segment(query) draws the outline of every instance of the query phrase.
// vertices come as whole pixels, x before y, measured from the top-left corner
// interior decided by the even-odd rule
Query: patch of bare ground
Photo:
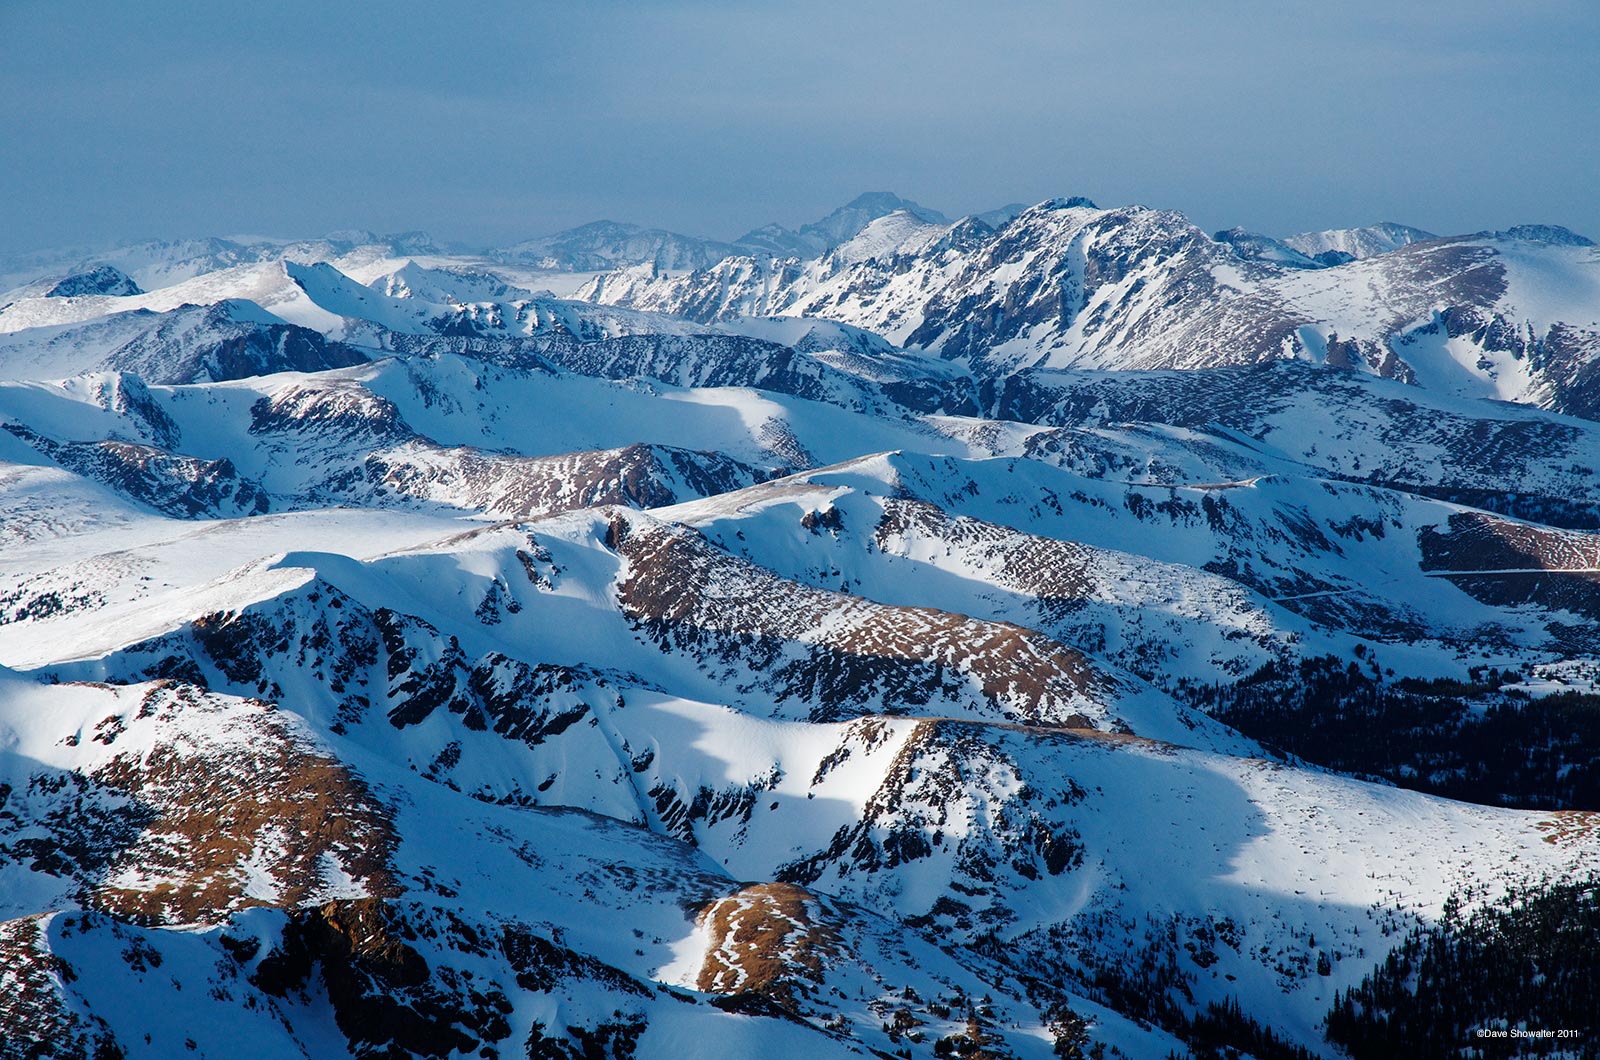
[[[315,748],[269,703],[247,702],[223,719],[229,736],[214,741],[187,736],[157,742],[153,749],[121,753],[92,773],[91,780],[146,809],[138,836],[115,853],[87,897],[91,904],[140,923],[215,922],[231,910],[257,904],[293,906],[325,897],[341,875],[342,885],[382,896],[399,892],[388,866],[396,841],[388,809],[378,802],[364,780],[342,763]],[[151,715],[158,732],[179,714],[217,710],[216,700],[186,685],[157,685],[140,706],[140,717]]]
[[[662,649],[688,652],[746,676],[763,673],[780,700],[792,698],[810,703],[812,720],[833,720],[860,715],[865,704],[881,703],[885,713],[911,713],[935,700],[965,702],[997,717],[1053,724],[1093,724],[1084,711],[1113,690],[1112,681],[1079,652],[1029,628],[927,608],[892,606],[791,581],[717,549],[689,529],[657,525],[638,525],[619,514],[606,529],[606,544],[628,558],[628,574],[620,590],[620,602],[631,620]]]
[[[827,922],[818,900],[804,888],[788,883],[776,882],[751,885],[706,904],[698,916],[709,937],[706,956],[696,986],[703,991],[726,994],[758,993],[792,1014],[802,998],[822,982],[827,963],[839,955],[842,945],[838,930]]]
[[[469,503],[485,512],[519,519],[539,517],[582,508],[610,505],[645,508],[667,505],[692,497],[717,495],[764,480],[768,472],[717,453],[702,453],[638,444],[619,449],[587,451],[548,457],[525,457],[483,452],[467,448],[445,449],[415,444],[374,454],[365,460],[368,479],[394,491],[428,499]]]
[[[1581,810],[1553,811],[1549,817],[1536,822],[1535,827],[1545,833],[1544,841],[1553,845],[1570,846],[1593,842],[1600,834],[1600,812]]]
[[[1563,572],[1600,570],[1600,535],[1523,523],[1482,512],[1457,512],[1450,517],[1446,531],[1424,526],[1419,535],[1424,570],[1450,573],[1543,570]]]

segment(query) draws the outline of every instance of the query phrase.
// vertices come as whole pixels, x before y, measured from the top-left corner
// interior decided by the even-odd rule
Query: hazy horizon
[[[0,171],[0,255],[137,240],[251,233],[301,239],[343,229],[424,230],[443,242],[503,245],[604,218],[728,241],[769,221],[798,227],[868,190],[890,190],[952,216],[1069,195],[1179,210],[1208,232],[1238,226],[1273,235],[1394,220],[1446,235],[1546,222],[1600,238],[1600,206],[1590,188],[1600,165],[1600,9],[1572,0],[1543,0],[1511,10],[1491,3],[1327,6],[1238,1],[1206,7],[1008,0],[975,17],[961,4],[667,2],[644,8],[603,1],[580,9],[484,2],[456,8],[445,23],[433,7],[406,0],[377,11],[293,2],[221,12],[198,4],[60,6],[20,0],[0,8],[0,29],[11,45],[0,78],[10,156]]]

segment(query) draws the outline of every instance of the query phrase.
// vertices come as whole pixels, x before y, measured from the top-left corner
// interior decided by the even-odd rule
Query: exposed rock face
[[[42,925],[49,920],[41,916],[0,922],[0,1025],[10,1046],[19,1050],[14,1055],[32,1060],[122,1060],[126,1055],[105,1021],[79,1010],[72,1002],[70,983],[76,977],[71,968],[49,951]]]
[[[131,442],[60,443],[38,435],[20,425],[6,425],[6,429],[65,468],[179,519],[202,516],[233,517],[266,513],[271,507],[271,500],[260,484],[242,477],[228,458],[206,461]]]
[[[1449,581],[1479,601],[1504,606],[1535,604],[1543,611],[1567,613],[1593,622],[1600,621],[1600,536],[1533,526],[1479,512],[1463,512],[1452,515],[1445,531],[1426,527],[1418,539],[1424,568]],[[1552,631],[1564,639],[1584,636],[1580,628],[1552,623]]]
[[[45,292],[45,297],[73,297],[85,295],[124,296],[138,295],[144,293],[132,279],[113,266],[102,264],[89,270],[66,277]]]
[[[388,862],[395,843],[387,809],[345,764],[326,755],[268,704],[212,698],[185,684],[160,683],[112,701],[116,710],[65,739],[84,748],[93,764],[71,771],[39,769],[5,788],[6,826],[0,840],[0,864],[27,865],[73,889],[83,903],[145,924],[215,922],[235,910],[257,904],[293,904],[340,892],[388,893],[393,887]],[[217,730],[200,733],[190,727],[202,719]]]
[[[740,670],[760,678],[745,687],[772,696],[779,705],[793,699],[812,721],[841,720],[872,708],[889,714],[963,708],[996,718],[1062,725],[1112,724],[1104,705],[1115,686],[1080,654],[1026,629],[1002,623],[987,623],[929,609],[893,608],[776,579],[767,571],[716,551],[690,533],[658,524],[638,526],[621,515],[609,524],[607,543],[629,559],[629,576],[619,589],[624,612],[660,649],[689,654],[710,670],[737,681]]]
[[[715,453],[696,453],[668,447],[636,445],[617,450],[600,450],[546,458],[513,457],[467,450],[409,449],[379,451],[365,461],[367,477],[387,489],[414,496],[433,498],[508,518],[527,518],[583,508],[612,505],[646,508],[666,506],[686,499],[726,493],[766,480],[772,473]]]
[[[1593,335],[1600,325],[1581,296],[1557,310],[1525,308],[1508,285],[1523,253],[1558,255],[1587,246],[1582,237],[1537,225],[1444,240],[1398,225],[1297,236],[1283,242],[1237,229],[1209,238],[1177,213],[1135,207],[1101,210],[1085,200],[1054,200],[1024,211],[998,232],[977,220],[960,222],[936,236],[882,244],[866,255],[849,256],[842,247],[811,262],[738,255],[686,276],[647,276],[620,273],[594,280],[579,296],[598,302],[653,310],[709,322],[763,314],[824,317],[878,331],[899,343],[959,362],[983,385],[1028,368],[1157,369],[1244,365],[1289,358],[1572,411],[1589,408],[1576,365],[1593,363],[1600,351]],[[1461,375],[1459,351],[1441,360],[1441,342],[1482,352],[1470,377]],[[1578,269],[1573,291],[1593,288],[1592,266],[1572,260],[1553,267]]]
[[[708,936],[707,959],[695,983],[700,990],[724,995],[757,994],[791,1013],[799,1007],[797,995],[811,994],[824,980],[825,964],[843,956],[839,931],[827,924],[828,914],[817,899],[802,888],[786,882],[753,885],[716,900],[699,913],[699,918]]]
[[[339,1028],[359,1056],[405,1055],[443,1057],[510,1036],[503,1014],[511,1010],[510,1002],[498,991],[483,997],[481,1007],[462,1008],[458,1001],[432,985],[428,961],[404,940],[417,937],[415,929],[385,903],[375,899],[358,899],[297,910],[288,917],[281,944],[260,960],[250,980],[265,993],[281,997],[307,986],[313,974],[319,973]]]
[[[165,315],[157,326],[113,350],[102,362],[105,368],[137,374],[149,383],[169,384],[229,380],[284,371],[312,372],[364,363],[368,356],[347,344],[330,340],[311,329],[290,324],[238,319],[231,307],[226,305],[185,307]]]
[[[1544,243],[1561,246],[1584,247],[1596,246],[1593,240],[1559,225],[1516,225],[1515,226],[1503,232],[1493,233],[1496,235],[1533,242]]]

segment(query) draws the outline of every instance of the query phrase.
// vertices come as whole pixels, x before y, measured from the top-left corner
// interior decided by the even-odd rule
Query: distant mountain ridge
[[[729,243],[612,221],[595,222],[491,251],[491,259],[555,270],[582,272],[643,265],[662,272],[706,268],[725,258],[740,255],[811,259],[856,235],[870,222],[896,211],[905,211],[929,223],[947,223],[942,215],[888,192],[864,193],[820,219],[793,230],[774,223],[753,230]]]
[[[974,219],[943,227],[903,227],[898,237],[843,244],[811,263],[740,255],[689,275],[668,276],[623,269],[591,280],[576,297],[713,323],[750,315],[817,316],[876,331],[896,343],[961,363],[982,380],[1026,368],[1159,369],[1246,364],[1289,356],[1471,394],[1534,402],[1564,411],[1593,415],[1594,364],[1600,353],[1600,270],[1584,238],[1546,225],[1444,239],[1392,225],[1300,241],[1322,261],[1284,242],[1235,229],[1210,238],[1177,212],[1127,206],[1104,211],[1082,198],[1032,206],[998,231]]]
[[[1365,227],[1301,233],[1284,237],[1282,243],[1314,259],[1327,255],[1333,255],[1324,259],[1328,264],[1339,264],[1341,259],[1358,260],[1386,253],[1416,242],[1436,238],[1434,234],[1412,227],[1391,222],[1385,222]]]
[[[1447,239],[1392,224],[1275,239],[1238,228],[1208,237],[1179,213],[1134,206],[1103,209],[1083,197],[1052,200],[1017,212],[1011,207],[956,222],[886,191],[867,194],[799,230],[764,228],[737,245],[602,222],[489,258],[448,254],[426,235],[347,232],[320,241],[252,243],[217,240],[135,244],[92,269],[24,284],[0,301],[0,343],[37,364],[48,363],[55,348],[88,348],[41,329],[89,322],[126,342],[140,325],[120,312],[221,302],[254,303],[280,322],[319,331],[330,339],[392,348],[392,335],[526,336],[555,329],[594,338],[646,331],[741,330],[743,319],[775,317],[826,320],[955,363],[980,385],[1028,368],[1154,369],[1235,365],[1288,357],[1589,416],[1600,410],[1600,314],[1593,306],[1600,284],[1587,239],[1558,226],[1532,225]],[[556,275],[571,276],[568,301],[534,293]],[[78,371],[92,363],[75,357],[62,363]]]
[[[816,257],[856,236],[873,221],[897,212],[903,212],[923,222],[936,225],[949,223],[942,214],[889,192],[869,192],[861,195],[822,218],[793,230],[777,225],[767,225],[747,233],[734,243],[738,251],[748,255],[767,254],[774,257],[795,257],[805,259]]]

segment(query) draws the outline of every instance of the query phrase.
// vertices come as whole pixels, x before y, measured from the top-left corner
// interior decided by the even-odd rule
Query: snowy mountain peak
[[[899,212],[928,225],[946,225],[950,222],[941,214],[891,192],[866,192],[820,219],[792,231],[779,225],[768,225],[751,231],[736,242],[743,251],[757,256],[815,258],[857,236],[870,224],[880,218]]]
[[[627,223],[601,220],[526,241],[490,253],[491,258],[499,261],[529,265],[542,269],[580,272],[595,271],[646,263],[663,270],[678,270],[705,267],[735,251],[730,244]]]
[[[1256,261],[1264,261],[1292,268],[1312,268],[1323,267],[1326,263],[1308,256],[1281,241],[1238,227],[1219,232],[1213,237],[1217,242],[1228,244],[1244,259]]]
[[[906,209],[897,209],[867,223],[858,233],[831,251],[830,258],[838,263],[847,264],[902,253],[914,253],[929,242],[948,231],[950,227],[947,223],[932,223]]]
[[[981,222],[994,229],[1001,228],[1027,209],[1027,203],[1014,202],[994,209],[971,215],[971,219]]]
[[[440,254],[448,252],[448,248],[423,231],[414,230],[386,236],[383,240],[396,254],[404,255],[421,254]]]
[[[1059,197],[1048,200],[1038,205],[1033,209],[1048,210],[1068,210],[1079,209],[1096,210],[1101,209],[1095,202],[1085,196],[1073,196],[1069,197]]]
[[[819,227],[827,227],[831,219],[844,216],[859,215],[882,216],[890,212],[903,211],[930,223],[948,223],[948,219],[939,213],[889,191],[875,191],[862,193],[815,224]]]
[[[467,267],[441,268],[426,267],[408,260],[402,267],[369,280],[366,285],[391,298],[412,299],[435,303],[459,305],[476,302],[509,302],[534,299],[534,292],[510,284],[491,273]]]
[[[100,264],[88,270],[64,278],[45,292],[45,297],[73,297],[83,295],[106,295],[121,296],[136,295],[144,293],[130,277],[115,267],[107,264]]]
[[[1386,253],[1412,243],[1437,238],[1434,234],[1412,227],[1391,222],[1383,222],[1365,227],[1301,233],[1285,237],[1281,242],[1296,251],[1325,264],[1337,264],[1342,261],[1363,259]]]
[[[1502,237],[1552,245],[1584,247],[1594,246],[1595,242],[1587,237],[1574,232],[1562,226],[1554,225],[1532,224],[1515,226],[1507,230],[1493,234]]]

